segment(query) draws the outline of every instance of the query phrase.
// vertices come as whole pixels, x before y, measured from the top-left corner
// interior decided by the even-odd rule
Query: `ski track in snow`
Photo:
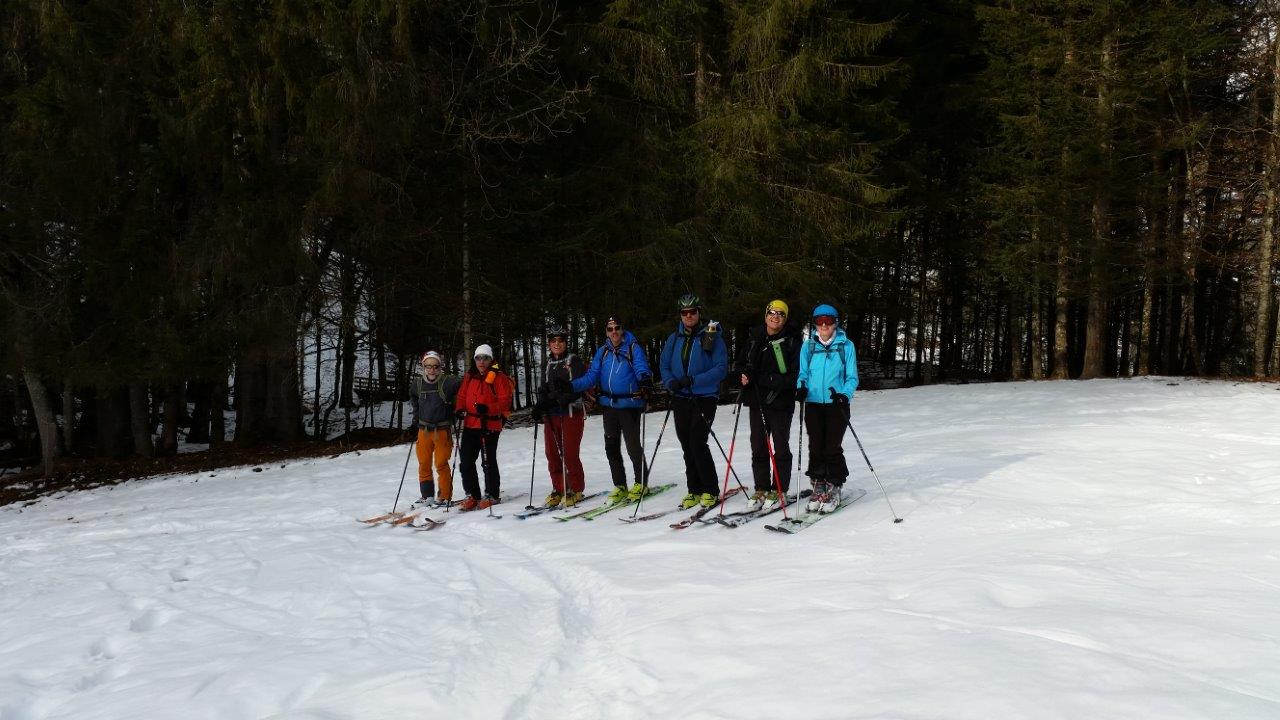
[[[763,519],[735,529],[699,525],[677,532],[666,527],[683,513],[628,526],[620,509],[590,522],[511,518],[527,498],[500,507],[502,519],[433,511],[447,526],[425,533],[353,522],[386,509],[403,467],[405,446],[274,467],[142,480],[0,510],[0,720],[152,718],[348,720],[391,716],[464,718],[958,718],[1278,718],[1280,710],[1280,389],[1273,385],[1154,377],[1140,380],[945,386],[857,394],[852,420],[904,524],[896,525],[851,436],[845,442],[852,487],[867,488],[868,496],[795,537],[768,533]],[[499,452],[505,490],[528,490],[531,429],[505,431]],[[609,486],[598,418],[590,418],[582,449],[590,490]],[[671,427],[654,464],[654,482],[684,482],[679,447]],[[727,449],[732,431],[732,406],[721,406],[714,425]],[[744,422],[734,467],[750,483]],[[549,485],[539,447],[534,499]],[[654,511],[680,499],[678,489],[651,501]],[[651,451],[662,415],[648,417]]]

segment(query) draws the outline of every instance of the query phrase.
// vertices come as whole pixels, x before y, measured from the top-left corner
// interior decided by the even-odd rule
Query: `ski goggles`
[[[830,325],[836,325],[836,318],[829,316],[820,316],[815,318],[814,319],[814,323],[819,326]]]

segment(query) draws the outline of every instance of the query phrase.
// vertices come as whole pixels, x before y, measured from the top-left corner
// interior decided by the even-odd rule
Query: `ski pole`
[[[708,429],[710,435],[715,442],[722,456],[729,465],[729,470],[744,493],[748,491],[733,468],[724,449],[713,429],[706,415],[701,408],[696,402],[697,398],[693,398],[693,404],[698,410]],[[741,402],[741,395],[738,401]],[[727,490],[727,480],[725,486]]]
[[[773,474],[775,486],[779,495],[779,500],[784,521],[788,519],[786,494],[787,490],[782,487],[772,440],[772,432],[764,408],[764,403],[759,392],[759,386],[755,385],[755,389],[760,417],[764,431],[767,449]]]
[[[893,523],[900,523],[904,520],[896,514],[885,490],[885,489],[864,450],[863,446],[854,429],[848,416],[845,423],[853,436],[868,467],[878,484],[894,518]]]
[[[413,451],[416,446],[416,434],[414,439],[409,445],[409,452],[406,456],[404,467],[395,499],[393,502],[393,507],[390,511],[394,513],[403,487],[404,480],[407,474],[407,466],[412,455]]]
[[[739,391],[737,404],[735,408],[735,420],[733,430],[731,436],[731,442],[729,452],[726,458],[727,466],[722,488],[721,497],[726,495],[728,488],[727,486],[730,473],[733,472],[732,467],[732,459],[736,445],[736,436],[741,416],[741,409],[743,405],[743,394]],[[724,503],[720,502],[719,515],[723,516],[724,510]]]
[[[651,466],[654,462],[668,423],[671,413],[671,406],[669,401],[668,407],[661,425],[659,434],[656,440],[653,453],[649,460],[644,466],[644,475],[642,485],[642,492],[632,516],[633,518],[637,516],[644,499],[648,495]]]
[[[482,418],[480,432],[482,469],[484,471],[486,487],[489,484],[490,463],[485,430],[483,424],[486,418]],[[488,517],[491,519],[497,519],[493,512],[493,504],[499,500],[500,496],[500,489],[499,492],[499,497],[491,497],[490,500]]]
[[[792,485],[794,485],[795,473],[797,467],[803,466],[804,438],[805,426],[806,404],[803,399],[800,403],[797,456],[797,462],[793,466],[791,474]]]
[[[564,424],[565,420],[562,420],[559,427],[556,432],[556,440],[562,473],[561,478],[561,503],[562,507],[565,498],[571,490],[567,473],[567,466],[564,448]]]
[[[535,422],[533,437],[533,449],[531,453],[531,466],[530,479],[529,502],[526,506],[525,510],[532,510],[536,508],[532,504],[533,497],[534,479],[536,468],[536,454],[538,433],[541,422]]]
[[[461,453],[460,443],[462,432],[462,423],[455,421],[453,428],[453,442],[450,476],[450,496],[446,501],[446,506],[445,511],[450,512],[452,503],[452,484],[457,478],[457,471],[458,458]]]

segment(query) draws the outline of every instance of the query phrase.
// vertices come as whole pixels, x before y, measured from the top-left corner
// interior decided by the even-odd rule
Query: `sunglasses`
[[[622,328],[616,325],[609,325],[604,329],[608,332],[613,332],[620,331]]]
[[[765,315],[780,318],[786,318],[786,313],[782,311],[778,310],[768,310]]]
[[[489,355],[478,355],[473,358],[477,361],[491,361],[493,358]]]
[[[814,321],[815,324],[819,326],[826,326],[835,325],[836,322],[834,318],[823,316],[825,317],[816,318]]]
[[[698,315],[700,312],[700,310],[695,308],[696,309],[684,309],[679,311],[681,316],[689,316]]]
[[[439,370],[442,365],[435,363],[430,364],[423,364],[423,368],[429,370]]]

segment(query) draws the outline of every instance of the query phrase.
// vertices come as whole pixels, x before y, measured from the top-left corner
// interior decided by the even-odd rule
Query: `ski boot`
[[[713,493],[703,493],[699,498],[699,504],[704,508],[713,508],[719,501],[719,496]]]
[[[484,510],[492,507],[500,502],[500,499],[490,496],[486,496],[478,503],[477,509]]]
[[[562,502],[562,507],[566,509],[574,507],[580,503],[584,496],[584,494],[579,492],[569,492],[564,495]]]
[[[479,506],[480,500],[472,496],[468,496],[460,503],[459,510],[465,512],[476,510]]]
[[[544,502],[544,506],[550,508],[554,508],[559,506],[563,500],[563,496],[560,492],[556,491],[547,496]]]
[[[780,506],[780,501],[778,493],[775,491],[771,490],[766,492],[760,510],[766,512],[771,511]]]
[[[607,503],[612,504],[622,503],[629,498],[629,492],[626,486],[617,486],[607,495]]]
[[[756,490],[749,499],[745,511],[750,512],[754,512],[759,510],[764,506],[766,499],[766,491]]]
[[[681,509],[690,509],[699,504],[699,496],[693,493],[688,493],[682,500],[680,505]]]
[[[832,483],[829,487],[827,494],[820,508],[820,512],[825,514],[834,512],[838,508],[841,498],[842,485]]]
[[[809,499],[806,509],[807,512],[819,512],[825,500],[829,485],[826,481],[819,480],[813,482],[813,492]]]
[[[646,485],[638,482],[631,487],[631,488],[628,492],[628,499],[632,502],[638,502],[641,498],[650,494],[650,488]]]

